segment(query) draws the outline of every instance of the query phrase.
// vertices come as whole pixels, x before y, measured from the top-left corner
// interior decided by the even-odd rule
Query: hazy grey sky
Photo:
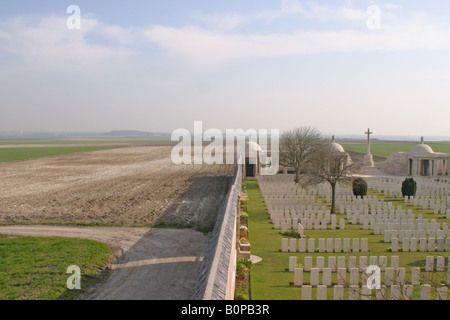
[[[194,120],[202,120],[204,129],[247,128],[284,130],[303,125],[311,125],[328,134],[361,134],[368,126],[378,135],[432,135],[450,136],[450,30],[449,26],[450,2],[441,0],[423,1],[315,1],[280,0],[212,1],[203,0],[133,1],[28,1],[20,0],[0,2],[0,130],[103,131],[126,129],[170,132],[177,128],[192,129]],[[66,21],[74,17],[65,10],[74,3],[81,9],[80,29],[68,30]],[[374,4],[379,12],[368,10]]]

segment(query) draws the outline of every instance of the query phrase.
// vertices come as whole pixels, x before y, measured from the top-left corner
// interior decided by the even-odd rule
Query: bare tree
[[[328,182],[331,187],[331,213],[335,214],[335,201],[336,185],[339,183],[349,181],[352,179],[352,174],[355,170],[355,166],[347,153],[331,148],[328,146],[324,146],[316,147],[308,158],[307,165],[307,171],[302,179],[306,185],[317,184],[324,182]]]
[[[292,167],[295,171],[295,176],[294,180],[296,183],[300,183],[300,174],[305,171],[306,161],[312,155],[312,151],[318,146],[324,144],[322,134],[317,129],[307,126],[305,127],[301,127],[290,130],[282,134],[280,141],[279,151],[280,164],[286,167]]]

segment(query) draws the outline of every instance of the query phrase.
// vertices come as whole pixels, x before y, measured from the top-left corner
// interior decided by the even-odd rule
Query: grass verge
[[[48,237],[24,237],[0,235],[0,300],[44,300],[73,299],[90,285],[96,281],[96,276],[113,258],[112,253],[107,245],[99,242],[83,239]],[[66,283],[71,274],[66,274],[66,270],[71,265],[76,265],[80,267],[81,273],[81,290],[71,290],[67,289]]]

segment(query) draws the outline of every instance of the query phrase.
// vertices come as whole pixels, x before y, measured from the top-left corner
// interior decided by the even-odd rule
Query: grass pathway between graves
[[[293,287],[294,274],[288,270],[290,256],[297,256],[298,266],[302,267],[305,256],[313,256],[313,266],[315,266],[315,260],[317,256],[325,256],[325,265],[327,265],[327,256],[346,256],[348,264],[348,256],[388,256],[388,267],[391,261],[390,256],[399,256],[400,267],[406,267],[406,281],[411,282],[411,267],[425,267],[426,256],[445,256],[447,265],[449,252],[390,252],[391,243],[384,243],[384,235],[374,235],[372,230],[363,230],[362,225],[351,225],[350,221],[346,220],[346,230],[305,230],[306,236],[316,239],[316,246],[319,238],[368,238],[369,253],[281,253],[281,239],[286,236],[281,234],[280,230],[274,229],[269,217],[268,212],[258,185],[257,181],[247,181],[249,228],[249,241],[251,245],[251,253],[262,258],[262,261],[252,266],[250,281],[251,300],[301,300],[301,287]],[[425,219],[435,219],[441,223],[446,222],[450,223],[449,219],[445,219],[445,215],[438,215],[432,214],[432,210],[423,210],[410,204],[405,204],[402,199],[393,199],[385,197],[380,193],[371,190],[369,194],[393,202],[395,206],[400,205],[406,210],[411,209],[416,214],[422,214]],[[413,299],[420,299],[420,287],[415,286]],[[333,289],[331,286],[328,290],[328,299],[333,300]],[[446,276],[444,272],[440,272],[433,275],[445,280]],[[309,284],[309,272],[304,272],[304,282]],[[421,270],[422,277],[431,277],[431,273]],[[337,283],[337,274],[332,273],[332,284]],[[347,217],[343,214],[338,214],[337,220]],[[348,299],[348,291],[344,290],[344,299]],[[316,295],[314,287],[312,293],[313,300]],[[384,280],[384,271],[380,278]],[[432,300],[435,293],[432,289]],[[347,282],[349,279],[349,273],[347,273]],[[423,279],[421,283],[427,283]]]

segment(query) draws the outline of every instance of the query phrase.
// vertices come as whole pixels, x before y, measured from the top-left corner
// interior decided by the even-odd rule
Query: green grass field
[[[371,155],[387,158],[390,154],[398,152],[408,152],[418,143],[371,143]],[[424,142],[427,144],[436,152],[450,153],[450,142]],[[343,148],[348,151],[352,151],[366,154],[366,144],[358,143],[354,144],[342,144]]]
[[[24,160],[44,157],[69,154],[78,152],[91,151],[103,150],[117,148],[120,146],[102,146],[64,147],[53,147],[49,146],[47,147],[28,147],[0,148],[0,162],[6,162]]]
[[[108,245],[94,241],[82,239],[47,237],[19,237],[0,235],[0,300],[43,300],[72,299],[95,281],[98,273],[107,263],[111,262],[113,256]],[[81,270],[81,290],[69,290],[66,286],[66,281],[72,274],[66,274],[66,270],[71,265],[78,265]]]
[[[391,243],[384,243],[384,235],[374,235],[372,230],[363,230],[362,225],[352,225],[346,220],[346,230],[306,230],[305,233],[308,237],[316,239],[316,246],[319,238],[368,238],[369,253],[285,253],[281,252],[281,241],[285,236],[281,234],[280,230],[276,230],[270,222],[268,213],[264,203],[263,198],[256,181],[247,181],[249,228],[249,240],[251,244],[251,253],[262,258],[262,261],[252,266],[251,275],[251,300],[299,300],[301,296],[301,288],[292,286],[294,278],[293,272],[287,271],[290,256],[296,256],[299,264],[303,264],[304,256],[313,256],[313,266],[317,256],[324,256],[326,262],[329,255],[338,256],[387,256],[390,266],[390,256],[395,255],[399,256],[400,266],[406,268],[406,280],[410,281],[412,267],[421,267],[425,265],[426,256],[434,256],[443,255],[448,258],[448,253],[428,252],[390,252]],[[431,210],[423,210],[410,204],[404,204],[401,199],[384,199],[388,201],[393,201],[395,206],[401,205],[406,209],[411,209],[416,214],[422,213],[428,219],[435,218],[439,223],[450,222],[444,215],[434,215]],[[414,287],[414,299],[418,299],[420,288]],[[333,300],[333,288],[328,288],[328,299]],[[382,194],[371,191],[371,195],[376,195],[379,199],[384,198]],[[304,273],[304,281],[309,281],[309,273]],[[436,276],[445,277],[445,273],[439,272]],[[335,272],[333,274],[333,284],[337,281]],[[344,291],[344,298],[348,299],[348,292]],[[338,214],[338,220],[347,216]],[[431,276],[431,273],[421,272],[425,276]],[[313,288],[313,297],[315,297],[315,288]],[[381,277],[384,279],[384,272]]]

